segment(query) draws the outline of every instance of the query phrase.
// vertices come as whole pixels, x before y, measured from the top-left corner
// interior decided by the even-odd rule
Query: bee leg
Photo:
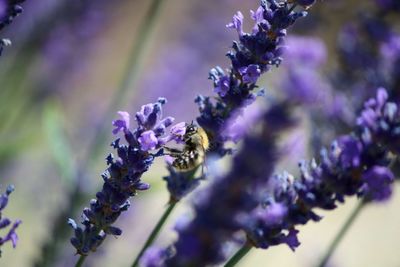
[[[164,153],[163,156],[169,156],[175,158],[176,158],[180,155],[178,154],[168,153]]]
[[[207,170],[207,166],[206,166],[204,161],[202,165],[201,163],[201,178],[204,179],[206,178]]]
[[[205,178],[207,170],[206,171],[203,169],[207,169],[206,162],[207,164],[206,156],[206,152],[204,149],[203,152],[205,156],[204,155],[204,160],[202,164],[201,165],[201,177],[204,178]]]
[[[165,153],[162,155],[168,155],[174,157],[176,157],[182,154],[182,151],[177,149],[166,147],[163,148],[168,151],[169,151],[169,153]]]

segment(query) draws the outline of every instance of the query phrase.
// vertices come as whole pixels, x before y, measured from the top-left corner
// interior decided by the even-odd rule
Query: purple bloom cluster
[[[196,170],[188,172],[177,171],[172,165],[168,164],[167,167],[170,175],[163,177],[167,184],[167,188],[170,194],[170,203],[176,202],[180,200],[191,192],[199,186],[201,181],[204,177],[194,178]]]
[[[344,25],[339,35],[338,44],[339,61],[340,65],[333,77],[332,81],[334,86],[346,93],[351,103],[350,107],[354,109],[353,113],[362,108],[363,101],[369,98],[373,95],[376,88],[381,86],[388,88],[389,92],[393,95],[393,99],[400,99],[400,81],[399,77],[400,69],[400,59],[397,39],[399,35],[396,28],[391,26],[390,22],[389,15],[393,15],[398,16],[398,11],[393,6],[398,5],[398,1],[378,1],[374,11],[360,10],[359,15],[356,20]],[[352,126],[345,122],[345,124],[348,128]],[[391,6],[393,8],[384,9]]]
[[[9,195],[14,191],[14,187],[10,185],[2,195],[0,195],[0,229],[4,229],[11,225],[11,220],[3,216],[2,212],[7,205],[9,200]],[[7,242],[11,242],[14,248],[16,247],[18,239],[18,237],[15,231],[21,222],[20,220],[16,220],[12,225],[5,236],[1,237],[0,238],[0,247]],[[1,254],[1,249],[0,251],[0,256]]]
[[[307,14],[304,10],[296,11],[295,9],[297,5],[308,6],[316,1],[288,1],[262,0],[259,8],[255,11],[251,11],[251,16],[255,23],[251,33],[245,33],[243,30],[243,16],[241,12],[237,12],[232,21],[227,27],[236,29],[239,36],[239,42],[234,42],[232,49],[227,55],[231,61],[231,67],[225,71],[219,67],[213,68],[210,72],[210,78],[213,82],[214,86],[214,90],[218,95],[215,101],[208,97],[199,96],[195,101],[199,105],[200,115],[196,120],[206,131],[209,135],[211,140],[211,150],[224,154],[223,144],[226,139],[221,135],[221,131],[226,121],[230,116],[234,110],[245,107],[253,102],[259,93],[254,92],[257,87],[256,83],[260,75],[270,70],[272,66],[278,66],[282,60],[281,56],[284,50],[284,39],[288,27],[292,25],[298,18],[303,17]]]
[[[23,10],[20,4],[26,0],[0,0],[0,32],[6,26],[10,24],[11,24],[15,17],[19,15],[22,11]],[[2,51],[4,46],[10,45],[12,43],[7,39],[0,39],[0,55]]]
[[[7,25],[11,24],[14,18],[19,15],[22,11],[22,7],[20,5],[21,3],[25,1],[26,0],[1,0],[0,3],[0,30],[1,30]]]
[[[96,194],[96,198],[90,202],[90,208],[85,208],[83,212],[83,228],[77,225],[74,220],[69,219],[69,224],[75,229],[75,235],[71,240],[72,245],[77,249],[77,254],[86,255],[91,251],[95,251],[96,249],[108,235],[121,235],[123,231],[113,225],[122,212],[127,210],[130,207],[129,198],[136,195],[138,191],[148,190],[150,185],[141,181],[142,174],[148,170],[155,157],[162,154],[160,151],[155,154],[150,153],[151,150],[157,149],[172,140],[178,139],[182,133],[182,123],[171,128],[170,134],[166,134],[166,129],[172,125],[174,119],[171,117],[162,118],[162,107],[166,102],[165,98],[160,98],[157,103],[144,105],[139,112],[136,113],[136,120],[139,126],[133,131],[130,130],[130,115],[126,112],[119,112],[121,119],[113,121],[114,128],[113,133],[123,132],[127,143],[126,145],[120,143],[120,138],[116,139],[112,144],[117,153],[116,159],[111,153],[107,158],[108,169],[102,175],[104,182],[102,190]]]
[[[395,176],[389,168],[390,158],[389,152],[399,156],[400,150],[400,114],[399,105],[388,101],[388,95],[384,89],[379,89],[376,98],[371,99],[365,103],[365,107],[357,121],[356,131],[351,135],[342,136],[332,143],[330,150],[321,150],[321,161],[318,165],[315,160],[308,162],[303,161],[299,164],[301,176],[297,179],[287,173],[271,177],[265,187],[265,192],[259,207],[247,219],[246,232],[249,240],[255,247],[264,248],[285,243],[289,245],[293,250],[300,244],[297,238],[297,231],[294,226],[304,224],[311,220],[318,221],[322,218],[314,212],[315,208],[330,210],[336,208],[337,203],[343,203],[345,196],[357,195],[363,197],[363,201],[381,201],[386,200],[390,197]]]
[[[240,217],[257,206],[254,196],[254,189],[272,174],[278,155],[276,147],[276,137],[293,122],[288,117],[288,108],[284,103],[273,107],[260,118],[262,128],[259,135],[244,139],[243,149],[234,157],[233,169],[224,177],[216,180],[211,187],[200,196],[200,200],[194,206],[196,217],[188,224],[178,227],[179,239],[174,245],[175,253],[172,257],[165,261],[165,255],[162,250],[153,248],[151,253],[146,253],[142,259],[142,263],[153,262],[149,265],[142,265],[147,267],[152,266],[206,266],[223,262],[226,258],[223,252],[223,247],[227,241],[231,240],[233,233],[241,229]],[[270,125],[275,125],[271,129]]]
[[[231,68],[225,72],[220,66],[210,70],[210,77],[214,85],[214,91],[219,96],[215,99],[211,97],[198,96],[195,101],[199,107],[200,115],[197,119],[198,124],[205,129],[210,140],[210,153],[216,152],[221,155],[229,153],[229,149],[224,148],[224,142],[229,140],[237,142],[242,133],[226,132],[234,116],[239,117],[240,109],[252,104],[258,95],[262,95],[264,91],[252,92],[257,88],[256,83],[260,75],[270,70],[271,66],[278,66],[282,60],[281,56],[284,49],[284,38],[286,34],[286,29],[294,23],[297,19],[306,15],[305,11],[294,11],[297,4],[308,7],[313,1],[304,1],[300,3],[289,1],[280,1],[269,0],[261,1],[261,5],[255,12],[251,10],[251,17],[256,22],[251,33],[244,33],[243,28],[243,16],[241,12],[237,12],[233,17],[232,23],[228,24],[227,27],[236,29],[239,35],[239,42],[234,42],[232,51],[227,54],[231,61]],[[187,173],[177,172],[169,167],[170,174],[165,178],[172,199],[179,200],[197,187],[201,178],[193,179],[194,172]],[[240,126],[235,129],[240,130]]]
[[[242,149],[234,159],[231,170],[225,177],[218,180],[203,194],[194,206],[196,217],[190,222],[177,228],[179,239],[174,245],[166,250],[153,248],[142,258],[143,266],[204,266],[222,263],[226,258],[222,245],[233,238],[235,232],[245,230],[248,243],[255,247],[265,249],[273,245],[286,244],[293,250],[300,245],[296,226],[305,224],[310,221],[318,221],[322,218],[314,212],[316,208],[330,210],[335,209],[338,203],[343,203],[346,196],[360,196],[365,202],[387,200],[391,195],[392,187],[395,177],[389,167],[392,157],[400,154],[400,108],[398,103],[388,102],[388,95],[385,89],[379,88],[376,97],[367,101],[352,134],[341,136],[334,141],[329,150],[322,150],[320,164],[315,159],[310,162],[303,161],[299,164],[301,175],[296,179],[289,173],[271,176],[278,157],[276,146],[276,134],[291,124],[286,112],[287,107],[279,105],[265,113],[261,120],[263,127],[259,135],[246,138]],[[171,257],[171,249],[176,251]]]

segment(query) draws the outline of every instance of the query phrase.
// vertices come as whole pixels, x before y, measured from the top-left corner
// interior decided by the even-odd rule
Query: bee
[[[174,168],[180,171],[185,172],[195,170],[199,166],[205,161],[206,152],[209,146],[209,140],[207,134],[204,129],[192,123],[188,125],[187,124],[185,133],[183,137],[184,146],[182,150],[175,149],[164,147],[171,153],[167,154],[174,158],[172,165]]]

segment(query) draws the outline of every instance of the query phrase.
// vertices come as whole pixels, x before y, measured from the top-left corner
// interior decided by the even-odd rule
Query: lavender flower
[[[0,32],[6,26],[12,23],[15,17],[19,15],[22,11],[22,7],[20,5],[21,3],[25,1],[26,0],[0,0]],[[11,42],[7,39],[0,39],[0,56],[2,52],[4,47],[4,46],[11,45]]]
[[[113,133],[123,132],[127,145],[120,144],[120,138],[116,139],[112,144],[113,148],[116,149],[118,157],[116,159],[111,153],[107,158],[108,169],[102,175],[104,182],[102,190],[96,194],[96,199],[91,200],[90,204],[90,208],[85,208],[82,215],[83,221],[82,220],[83,227],[78,226],[74,220],[69,219],[69,223],[75,231],[75,235],[71,240],[72,245],[77,249],[77,253],[81,255],[87,255],[98,247],[108,235],[122,235],[122,230],[113,225],[122,212],[126,211],[130,207],[129,198],[136,195],[138,191],[148,190],[150,185],[140,180],[142,174],[147,171],[153,162],[154,158],[162,154],[162,151],[155,154],[150,153],[151,150],[157,149],[164,145],[168,142],[177,138],[176,132],[183,132],[177,130],[180,124],[174,128],[172,134],[166,134],[166,130],[172,123],[174,119],[171,117],[162,118],[162,105],[166,104],[166,99],[160,98],[157,103],[144,105],[139,112],[136,113],[137,128],[133,131],[130,130],[129,114],[126,112],[119,112],[121,119],[113,121],[115,128]]]
[[[204,266],[223,262],[225,258],[222,247],[225,242],[232,239],[234,233],[242,229],[246,232],[247,242],[255,247],[264,249],[281,244],[286,244],[293,250],[300,245],[297,235],[298,231],[295,227],[306,223],[311,220],[318,221],[322,218],[315,212],[315,208],[330,210],[336,208],[337,204],[344,202],[345,197],[357,195],[365,201],[383,201],[390,197],[394,176],[389,167],[391,154],[398,155],[400,151],[400,113],[399,104],[388,102],[388,95],[384,89],[379,89],[376,98],[367,101],[352,135],[342,136],[332,143],[330,150],[321,150],[321,163],[317,164],[315,160],[300,163],[301,176],[297,179],[287,173],[271,176],[277,155],[274,143],[274,136],[284,125],[288,125],[287,116],[282,113],[282,107],[270,111],[263,117],[264,127],[260,136],[245,138],[243,150],[235,157],[233,167],[227,176],[217,181],[195,206],[196,219],[178,229],[179,238],[174,246],[176,250],[175,255],[168,259],[158,257],[151,266]],[[274,125],[276,133],[264,125]]]
[[[228,241],[232,239],[232,235],[241,228],[240,219],[241,215],[256,207],[257,203],[252,192],[262,181],[271,175],[278,156],[275,142],[278,134],[292,124],[287,114],[287,105],[281,104],[272,108],[259,119],[262,127],[259,135],[245,139],[243,148],[235,157],[232,170],[224,177],[217,180],[204,194],[194,207],[196,216],[192,221],[178,228],[179,238],[174,245],[176,251],[174,256],[163,263],[159,262],[155,265],[143,265],[146,266],[206,266],[223,262],[225,258],[222,247]],[[144,258],[142,262],[148,261]]]
[[[295,22],[298,18],[306,15],[305,11],[299,12],[293,11],[294,6],[285,1],[280,3],[270,0],[261,2],[261,6],[255,12],[251,10],[251,16],[256,23],[251,34],[243,33],[243,16],[241,12],[237,12],[232,21],[227,27],[237,29],[240,41],[233,44],[233,50],[228,53],[232,65],[226,74],[223,69],[217,66],[210,71],[210,77],[214,85],[214,91],[218,96],[215,102],[209,97],[198,96],[195,101],[199,107],[200,115],[197,119],[198,124],[205,129],[211,142],[209,153],[216,152],[222,156],[230,151],[224,148],[224,142],[230,140],[231,137],[238,141],[238,135],[227,134],[226,129],[230,123],[229,118],[239,113],[237,110],[251,104],[257,96],[263,94],[262,90],[257,93],[253,92],[256,87],[256,83],[261,74],[269,70],[272,65],[279,65],[283,48],[283,38],[286,34],[286,29]],[[180,199],[196,187],[199,179],[193,179],[193,173],[186,174],[174,172],[170,167],[170,175],[164,178],[167,182],[172,199]]]
[[[199,96],[195,101],[199,105],[200,115],[196,120],[206,131],[209,135],[211,140],[211,151],[218,152],[222,154],[226,153],[223,147],[223,143],[228,140],[221,135],[221,131],[224,126],[226,121],[231,115],[234,110],[242,108],[252,103],[258,95],[255,91],[258,78],[264,73],[270,70],[271,66],[278,66],[282,60],[281,56],[284,49],[284,39],[288,27],[292,25],[297,19],[306,15],[306,11],[294,11],[298,1],[283,1],[279,2],[272,0],[263,0],[260,7],[255,11],[251,11],[251,16],[255,23],[252,33],[245,33],[243,30],[243,15],[239,11],[233,18],[232,22],[226,26],[237,30],[239,37],[239,42],[234,42],[231,50],[227,55],[231,61],[231,67],[225,71],[219,67],[213,68],[210,72],[210,78],[214,84],[214,91],[219,95],[214,102],[210,97]],[[300,6],[310,5],[315,1],[299,1]]]
[[[198,187],[203,177],[193,178],[195,170],[189,173],[185,172],[177,171],[172,165],[168,163],[167,168],[169,172],[168,176],[163,177],[167,184],[167,188],[170,194],[170,203],[176,202],[180,200],[191,192]]]
[[[229,131],[229,126],[236,116],[242,112],[239,110],[254,102],[257,96],[263,95],[263,90],[255,92],[257,79],[274,65],[278,66],[282,60],[280,56],[283,51],[283,43],[287,28],[294,23],[297,19],[306,15],[305,11],[294,11],[295,5],[289,1],[277,2],[273,0],[261,1],[261,5],[255,12],[251,10],[251,17],[256,22],[251,34],[243,32],[243,15],[239,12],[234,16],[232,22],[226,27],[237,29],[239,37],[239,42],[234,42],[232,51],[227,54],[231,61],[231,68],[225,72],[220,66],[211,69],[209,78],[214,82],[214,92],[218,95],[216,99],[199,95],[195,100],[199,107],[200,116],[196,119],[199,125],[205,129],[210,140],[210,148],[208,153],[216,153],[221,156],[231,152],[223,146],[226,141],[238,141],[242,133]],[[195,189],[202,177],[194,179],[194,172],[186,173],[176,172],[170,167],[170,174],[165,178],[172,199],[179,200],[190,192]]]
[[[0,3],[0,30],[1,30],[7,25],[11,24],[15,17],[19,15],[22,11],[22,7],[20,5],[21,3],[25,1],[26,0],[1,0]]]
[[[250,242],[256,247],[265,249],[271,246],[286,243],[294,250],[299,244],[295,227],[311,220],[318,221],[322,218],[315,213],[315,208],[330,210],[336,208],[337,204],[344,202],[344,197],[356,195],[363,197],[364,201],[385,201],[391,196],[394,175],[389,168],[390,159],[389,152],[399,156],[400,148],[400,118],[399,105],[388,101],[388,95],[384,89],[379,89],[376,98],[368,100],[357,122],[357,126],[353,134],[342,136],[332,143],[330,150],[321,150],[321,161],[318,165],[315,160],[308,162],[303,161],[299,164],[301,176],[297,179],[287,173],[274,176],[268,181],[263,198],[258,209],[251,214],[247,221],[246,232]]]
[[[391,5],[389,1],[375,1],[378,3],[376,11],[372,13],[362,9],[357,19],[344,25],[339,35],[338,44],[338,50],[340,58],[340,66],[333,78],[333,83],[335,87],[349,91],[346,92],[350,102],[349,106],[353,108],[354,112],[361,109],[364,100],[372,96],[376,88],[382,86],[386,87],[395,99],[399,99],[398,89],[400,84],[397,73],[399,72],[399,61],[397,54],[396,42],[397,30],[388,23],[387,14],[399,11],[395,9],[390,9],[384,10],[384,5]],[[352,125],[347,122],[344,123],[349,129]],[[388,58],[391,53],[392,57]]]
[[[2,211],[4,210],[8,203],[9,199],[9,195],[14,191],[14,187],[10,185],[2,195],[0,195],[0,229],[4,229],[6,228],[12,223],[10,219],[3,217]],[[21,224],[21,220],[16,220],[12,225],[8,232],[5,236],[1,237],[0,238],[0,247],[6,243],[11,242],[14,248],[16,247],[18,239],[18,237],[16,233],[16,228]],[[0,257],[1,255],[1,249],[0,251]]]

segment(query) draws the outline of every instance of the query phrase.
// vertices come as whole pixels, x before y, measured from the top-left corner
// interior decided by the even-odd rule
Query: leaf
[[[45,134],[55,162],[59,171],[60,176],[64,184],[70,189],[72,189],[77,181],[76,169],[73,155],[71,150],[71,146],[65,134],[65,131],[62,126],[63,124],[63,119],[59,105],[57,103],[49,101],[45,107],[43,115],[43,123]]]

